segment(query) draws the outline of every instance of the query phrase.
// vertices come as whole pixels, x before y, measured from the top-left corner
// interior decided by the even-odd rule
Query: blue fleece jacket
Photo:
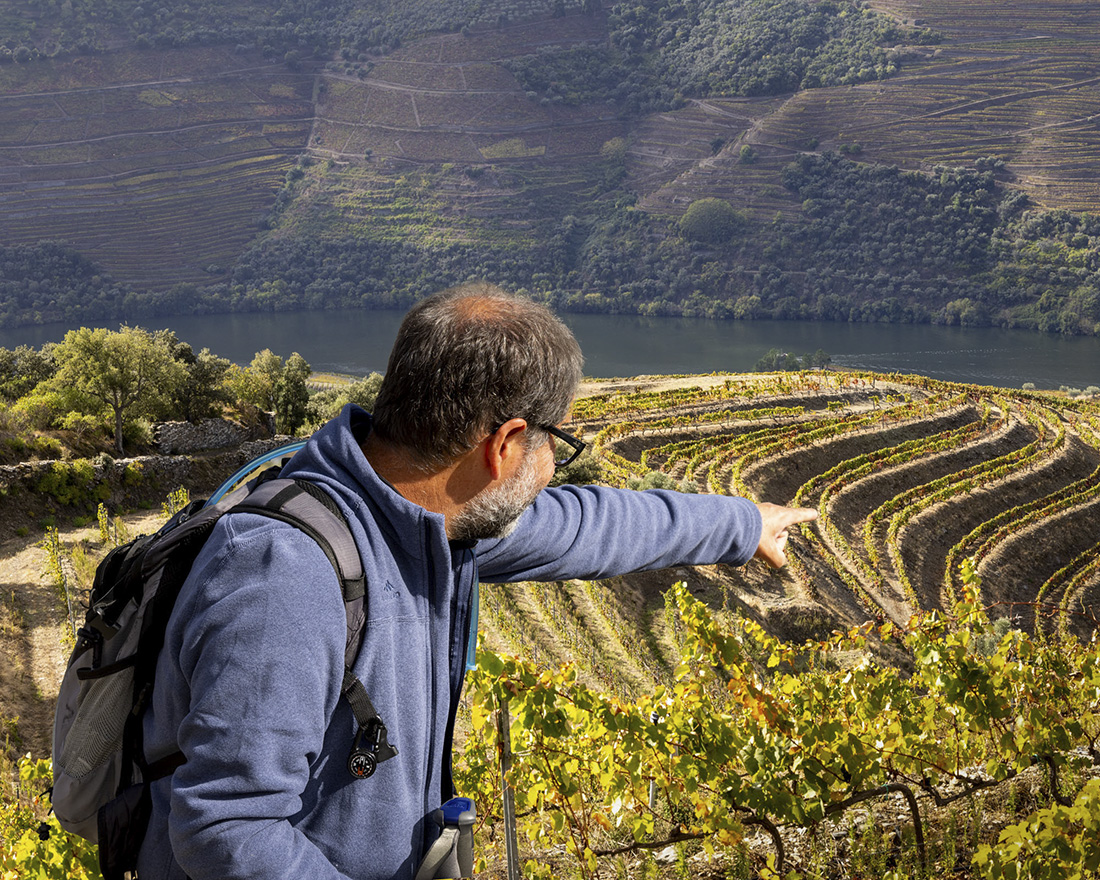
[[[354,668],[384,720],[398,753],[367,780],[354,780],[345,765],[358,729],[347,701],[339,699],[347,621],[334,571],[315,541],[291,526],[246,513],[224,516],[197,560],[174,609],[157,669],[157,685],[144,727],[149,760],[182,750],[187,763],[153,786],[153,814],[138,865],[142,880],[178,880],[411,878],[437,831],[428,814],[450,796],[446,766],[463,674],[472,589],[476,577],[489,582],[601,577],[680,564],[745,563],[757,548],[762,523],[754,505],[741,498],[568,486],[543,491],[508,538],[461,546],[448,543],[443,518],[407,501],[374,473],[358,446],[371,424],[369,415],[352,405],[313,436],[283,474],[313,480],[331,493],[347,517],[363,558],[368,586],[368,616],[364,644]]]

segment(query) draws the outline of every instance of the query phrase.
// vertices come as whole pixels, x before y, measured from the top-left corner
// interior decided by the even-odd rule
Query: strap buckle
[[[476,820],[476,808],[473,800],[465,797],[456,796],[445,803],[432,813],[432,817],[437,824],[442,827],[450,825],[464,827],[473,825]]]
[[[376,770],[378,764],[397,755],[397,749],[389,744],[387,729],[379,717],[376,716],[365,724],[360,726],[347,762],[348,770],[355,779],[366,779],[371,777]]]

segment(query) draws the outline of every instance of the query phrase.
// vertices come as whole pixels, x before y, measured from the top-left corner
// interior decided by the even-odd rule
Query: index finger
[[[779,529],[783,529],[791,525],[815,520],[818,516],[817,509],[799,507],[799,508],[786,507],[767,502],[759,502],[757,506],[765,522]]]
[[[817,509],[800,507],[801,508],[783,508],[790,524],[795,524],[813,521],[817,519],[819,515]]]

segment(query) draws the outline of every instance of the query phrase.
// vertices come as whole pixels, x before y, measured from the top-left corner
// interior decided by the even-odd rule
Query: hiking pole
[[[510,721],[507,699],[502,697],[497,719],[501,758],[501,772],[504,820],[504,831],[507,860],[507,880],[520,880],[521,875],[516,832],[516,818],[513,792],[509,778],[512,766],[512,756],[510,734]]]
[[[657,784],[655,778],[650,781],[649,790],[649,807],[651,811],[656,809],[657,795]],[[650,716],[650,721],[655,724],[658,722],[660,715],[655,709]]]

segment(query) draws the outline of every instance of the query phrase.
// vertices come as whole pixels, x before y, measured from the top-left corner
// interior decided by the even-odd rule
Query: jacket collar
[[[284,471],[283,476],[309,479],[326,487],[353,511],[366,505],[373,520],[386,532],[388,540],[395,541],[411,553],[419,553],[423,547],[425,525],[433,540],[445,540],[445,521],[442,514],[431,512],[406,499],[373,470],[359,445],[371,430],[372,418],[364,409],[349,403],[338,416],[320,428],[294,457]]]

